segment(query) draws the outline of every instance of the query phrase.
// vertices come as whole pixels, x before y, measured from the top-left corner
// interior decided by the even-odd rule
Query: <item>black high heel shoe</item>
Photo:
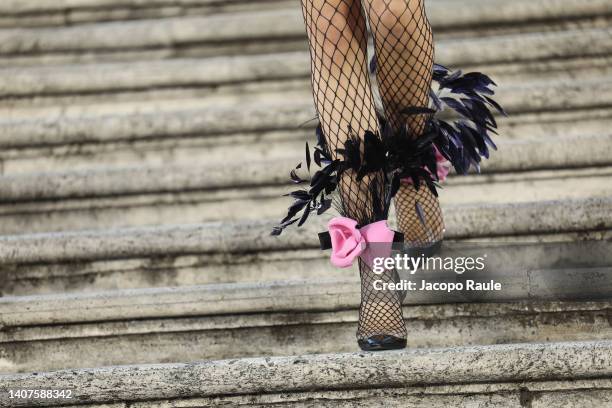
[[[389,335],[375,335],[364,339],[358,339],[358,344],[362,351],[381,351],[390,350],[405,349],[408,340]]]

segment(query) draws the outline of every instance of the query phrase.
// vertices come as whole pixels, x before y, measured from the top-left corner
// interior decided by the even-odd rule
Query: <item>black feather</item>
[[[304,180],[298,176],[296,170],[292,170],[290,173],[290,177],[293,182],[293,183],[298,184],[305,182],[305,180]]]
[[[374,54],[370,61],[369,67],[370,71],[370,73],[375,74],[377,70],[377,58]]]
[[[308,171],[310,171],[311,161],[311,157],[310,150],[308,142],[306,142],[305,150],[306,158],[306,163]]]
[[[317,209],[317,215],[321,215],[331,208],[332,204],[332,199],[323,199]]]
[[[322,129],[322,125],[319,123],[315,131],[317,139],[317,144],[320,148],[325,149],[326,147],[326,140]]]
[[[309,204],[309,201],[297,200],[299,201],[295,201],[293,205],[289,208],[287,216],[282,220],[281,219],[281,224],[285,223],[291,219],[307,205]]]
[[[421,205],[418,201],[415,201],[415,211],[419,220],[424,227],[427,227],[425,214]]]
[[[306,207],[301,218],[300,219],[298,225],[298,227],[301,227],[306,221],[311,211],[311,204],[312,203],[308,202]]]
[[[397,194],[402,179],[410,179],[417,190],[424,184],[436,197],[438,185],[436,149],[448,160],[459,174],[467,174],[472,167],[479,172],[482,157],[489,158],[490,149],[498,149],[491,136],[496,134],[497,122],[493,111],[506,116],[504,109],[493,99],[495,83],[491,78],[479,72],[471,72],[464,74],[460,71],[453,72],[441,65],[435,64],[433,68],[433,80],[437,82],[441,93],[445,90],[443,97],[431,89],[430,94],[430,106],[407,106],[399,111],[406,118],[419,115],[424,115],[425,125],[423,133],[416,135],[408,125],[395,129],[379,114],[380,132],[366,131],[361,135],[355,135],[349,127],[349,136],[336,152],[339,158],[333,160],[320,123],[316,128],[317,144],[312,155],[306,142],[306,167],[310,173],[312,158],[320,169],[310,178],[310,190],[298,190],[289,194],[294,200],[281,224],[273,228],[272,235],[280,235],[284,228],[297,222],[299,227],[307,221],[311,212],[321,214],[332,207],[333,200],[327,197],[336,190],[343,172],[353,169],[359,180],[370,174],[377,174],[368,185],[373,205],[368,217],[357,221],[363,225],[387,218],[392,198]],[[454,121],[443,120],[438,113],[447,108],[454,112],[456,117]],[[417,201],[414,208],[421,223],[426,225],[425,212]],[[291,172],[291,178],[294,183],[306,182],[296,174],[299,166]],[[374,57],[370,63],[370,69],[375,72],[377,62]],[[340,206],[340,211],[346,211],[346,207]]]

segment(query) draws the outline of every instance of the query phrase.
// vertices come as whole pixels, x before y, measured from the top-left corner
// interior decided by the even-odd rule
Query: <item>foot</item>
[[[359,347],[364,351],[375,351],[394,350],[401,349],[405,348],[407,343],[406,339],[397,337],[390,335],[376,335],[363,339],[359,339],[358,342]]]
[[[359,326],[357,334],[359,348],[365,351],[376,351],[402,349],[406,347],[406,342],[407,332],[404,320],[402,314],[401,303],[396,299],[388,299],[384,302],[378,301],[370,301],[361,305]]]

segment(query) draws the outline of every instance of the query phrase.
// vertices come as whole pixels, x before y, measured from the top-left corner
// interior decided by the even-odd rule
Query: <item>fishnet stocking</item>
[[[366,130],[377,131],[378,124],[367,66],[367,43],[366,22],[360,2],[356,0],[302,0],[303,11],[310,47],[313,91],[315,103],[330,154],[336,159],[338,149],[350,135],[362,136]],[[380,276],[374,274],[368,266],[359,262],[362,285],[362,295],[358,338],[362,339],[378,334],[392,335],[405,338],[406,331],[402,316],[400,299],[396,292],[374,290],[372,284],[373,280],[393,281],[395,272],[386,272]],[[344,215],[355,219],[362,225],[370,223],[373,217],[372,195],[368,191],[368,186],[377,179],[381,180],[382,174],[370,175],[358,182],[352,172],[346,172],[340,182],[340,200]]]
[[[421,185],[419,190],[416,190],[414,186],[410,184],[403,184],[396,196],[395,202],[398,222],[400,230],[405,234],[405,242],[412,248],[416,247],[420,248],[429,246],[433,243],[442,240],[444,233],[444,225],[442,213],[438,200],[425,185]],[[422,221],[418,215],[416,207],[417,203],[422,209],[423,219]]]
[[[414,137],[419,137],[423,132],[425,121],[423,116],[405,118],[401,113],[402,109],[411,106],[428,106],[434,58],[433,35],[424,7],[424,0],[364,0],[365,7],[374,39],[377,63],[377,81],[387,121],[395,130],[406,124]],[[428,246],[443,238],[444,224],[438,199],[423,186],[418,191],[411,185],[404,185],[397,194],[395,202],[400,227],[406,238],[406,243],[412,246]],[[425,221],[424,226],[416,210],[416,202],[421,206]]]
[[[375,275],[369,267],[360,261],[361,291],[361,301],[357,337],[361,339],[379,335],[392,335],[401,338],[406,338],[407,334],[406,327],[403,318],[403,314],[401,306],[404,293],[398,291],[382,290],[374,290],[374,283],[377,279],[383,283],[396,282],[399,280],[396,270],[387,270],[381,275]]]

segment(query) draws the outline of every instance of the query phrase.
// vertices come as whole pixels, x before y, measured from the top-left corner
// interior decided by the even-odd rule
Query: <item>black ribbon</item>
[[[332,248],[332,244],[330,232],[326,231],[318,234],[320,245],[321,250],[328,250]],[[403,233],[397,231],[393,231],[394,233],[394,238],[393,243],[403,243],[405,238]]]

